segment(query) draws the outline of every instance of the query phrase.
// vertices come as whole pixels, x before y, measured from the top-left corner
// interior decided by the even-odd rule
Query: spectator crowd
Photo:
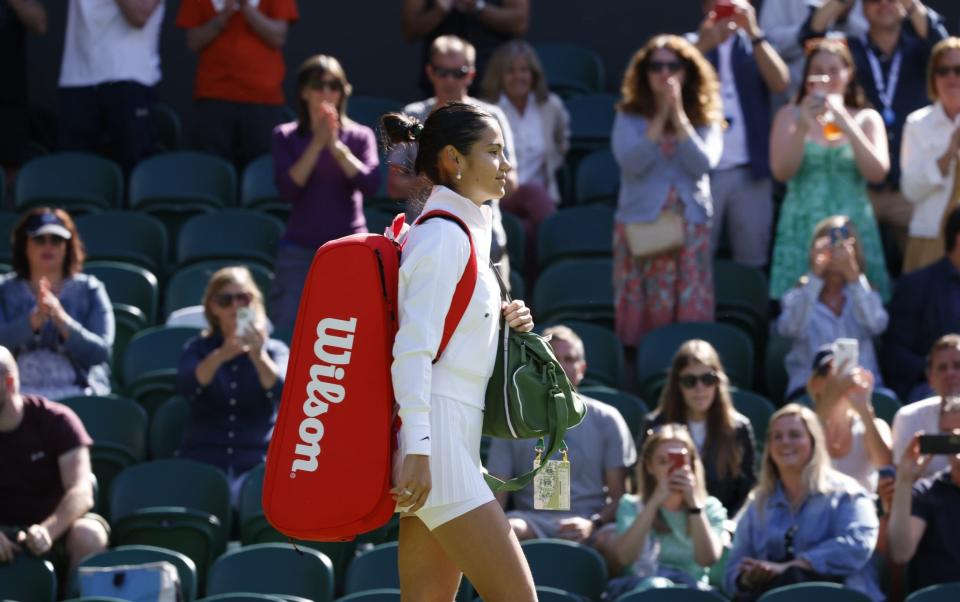
[[[897,600],[925,586],[957,581],[960,545],[960,446],[929,448],[932,434],[960,435],[960,40],[949,35],[943,17],[921,0],[765,0],[759,10],[748,0],[702,0],[688,32],[655,34],[626,59],[618,97],[609,101],[609,137],[590,156],[575,145],[577,89],[555,85],[539,48],[523,39],[533,16],[528,0],[403,0],[401,35],[422,44],[421,98],[401,110],[421,121],[448,102],[474,104],[500,123],[509,170],[504,199],[492,201],[491,257],[515,294],[527,293],[536,316],[558,291],[586,288],[574,277],[551,290],[548,257],[550,225],[578,211],[579,165],[602,154],[611,170],[602,222],[585,220],[566,234],[573,263],[579,238],[599,239],[607,290],[581,290],[582,299],[603,298],[605,313],[586,304],[538,320],[565,372],[589,409],[583,423],[567,433],[563,453],[571,462],[569,510],[535,510],[533,487],[496,494],[518,539],[566,539],[596,550],[608,567],[607,596],[675,585],[721,593],[734,600],[755,600],[771,589],[800,582],[836,582],[876,600]],[[352,84],[339,58],[322,53],[306,58],[296,71],[296,97],[284,98],[284,43],[299,14],[295,0],[181,0],[176,21],[197,61],[190,148],[247,174],[265,156],[280,224],[266,266],[231,257],[206,270],[191,309],[167,324],[196,327],[161,364],[170,368],[168,393],[185,404],[171,454],[216,467],[225,476],[234,509],[265,457],[281,396],[300,295],[316,249],[337,237],[380,229],[371,207],[416,219],[423,202],[416,141],[378,148],[377,122],[351,119]],[[53,560],[63,583],[84,558],[107,549],[111,533],[90,454],[98,444],[73,408],[77,399],[127,394],[124,329],[109,280],[87,265],[100,241],[83,238],[82,212],[55,198],[16,206],[0,299],[0,566],[27,554]],[[154,118],[164,0],[69,0],[60,80],[57,151],[106,156],[131,183],[138,169],[158,155]],[[11,191],[31,168],[26,37],[47,32],[43,0],[0,0],[0,129],[0,160]],[[486,470],[504,480],[525,472],[540,455],[530,440],[495,440],[483,448]],[[759,308],[756,328],[730,317],[722,262],[765,284],[747,303]],[[765,375],[744,382],[724,336],[748,341],[748,372],[764,364]],[[648,341],[667,331],[681,333],[675,345],[650,351]],[[612,381],[599,376],[611,356],[621,373]],[[662,368],[651,376],[642,366],[652,352]],[[174,246],[182,223],[163,221]],[[736,325],[737,335],[711,330],[714,322]]]

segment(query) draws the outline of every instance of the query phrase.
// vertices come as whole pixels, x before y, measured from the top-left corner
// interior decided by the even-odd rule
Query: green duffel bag
[[[486,392],[483,428],[483,435],[507,439],[531,439],[546,438],[548,442],[543,458],[547,459],[562,448],[565,431],[579,424],[586,414],[586,406],[574,390],[547,339],[532,332],[519,332],[507,326],[501,315],[501,329],[494,371],[489,380]],[[537,468],[505,482],[485,473],[486,481],[494,491],[517,491],[527,485],[541,469]],[[500,285],[502,296],[508,303],[511,299],[496,267],[492,269]]]

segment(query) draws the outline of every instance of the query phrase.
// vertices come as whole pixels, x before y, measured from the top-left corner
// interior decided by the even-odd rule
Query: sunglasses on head
[[[940,77],[946,77],[951,74],[960,77],[960,65],[954,65],[952,66],[945,65],[935,68],[935,74]]]
[[[50,234],[44,234],[31,237],[34,243],[41,245],[51,245],[58,246],[64,243],[67,240],[62,237],[56,235]]]
[[[700,375],[692,375],[694,374],[681,375],[678,380],[680,386],[686,389],[694,389],[699,381],[702,384],[706,387],[714,386],[719,383],[719,376],[714,372],[710,372]]]
[[[660,72],[667,71],[671,73],[676,73],[681,71],[685,67],[681,61],[662,61],[650,60],[646,69],[650,72]]]
[[[249,306],[252,300],[252,295],[246,292],[242,292],[238,293],[220,293],[214,296],[213,301],[219,306],[223,308],[229,307],[235,302],[242,307],[246,307]]]
[[[321,80],[311,84],[311,88],[315,90],[336,91],[343,91],[343,86],[341,82],[337,80]]]
[[[470,73],[470,69],[467,65],[457,68],[447,68],[431,65],[433,73],[438,77],[443,78],[448,77],[452,77],[459,80],[465,78]]]

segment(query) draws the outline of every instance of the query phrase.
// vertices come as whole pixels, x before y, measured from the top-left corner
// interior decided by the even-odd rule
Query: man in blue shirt
[[[694,40],[698,48],[718,71],[727,126],[724,132],[724,147],[718,167],[711,172],[711,190],[714,210],[711,246],[715,253],[725,224],[734,259],[740,263],[760,268],[767,266],[770,240],[773,230],[773,206],[772,183],[769,165],[769,134],[771,126],[771,95],[785,91],[789,84],[788,68],[757,24],[755,8],[746,0],[731,0],[732,12],[729,16],[717,15],[714,0],[703,0],[702,7],[705,17]]]
[[[918,0],[863,0],[863,13],[869,25],[867,35],[848,38],[848,44],[856,66],[856,75],[868,100],[884,119],[887,130],[891,168],[884,183],[870,188],[869,192],[878,222],[889,227],[887,239],[891,234],[900,252],[904,252],[912,207],[899,190],[901,134],[907,115],[931,103],[927,95],[927,65],[932,47],[948,35],[941,16]],[[805,39],[821,37],[834,28],[837,18],[847,11],[850,0],[828,0],[814,11],[801,30],[801,37]],[[887,265],[899,266],[901,261],[893,261]]]

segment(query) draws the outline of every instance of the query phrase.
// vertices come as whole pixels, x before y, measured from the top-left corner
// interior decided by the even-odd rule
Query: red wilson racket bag
[[[391,376],[392,348],[398,326],[396,303],[403,217],[399,214],[386,235],[358,234],[331,241],[318,249],[305,282],[291,344],[291,351],[279,412],[268,452],[262,501],[266,518],[278,531],[292,538],[320,541],[344,541],[384,525],[394,512],[395,503],[390,494],[392,459],[399,422],[394,419],[394,399]],[[476,282],[476,260],[473,252],[447,315],[439,355],[467,307]],[[438,210],[420,218],[441,217],[457,222],[469,235],[465,225],[456,217]]]

